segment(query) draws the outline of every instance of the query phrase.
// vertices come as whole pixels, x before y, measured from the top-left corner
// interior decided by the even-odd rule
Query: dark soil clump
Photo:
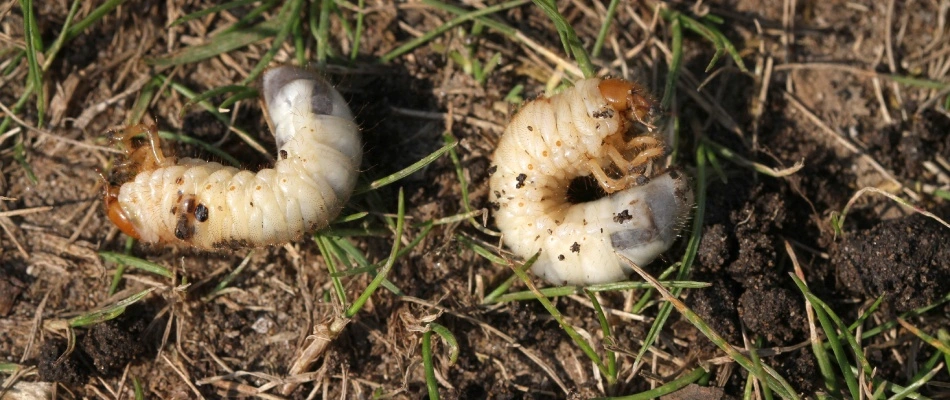
[[[847,233],[843,241],[834,248],[832,260],[837,267],[837,277],[839,284],[855,295],[871,298],[887,294],[884,300],[885,308],[901,313],[932,303],[937,297],[945,295],[950,288],[950,236],[945,227],[926,217],[916,214],[908,217],[880,222],[870,228]]]
[[[67,356],[60,359],[67,350],[67,341],[58,338],[47,340],[40,351],[39,374],[42,381],[59,382],[74,386],[82,385],[90,376],[115,377],[121,374],[126,365],[144,354],[146,349],[142,344],[141,336],[145,329],[145,323],[141,318],[127,324],[123,321],[112,320],[94,325],[89,331],[76,338],[79,343]]]

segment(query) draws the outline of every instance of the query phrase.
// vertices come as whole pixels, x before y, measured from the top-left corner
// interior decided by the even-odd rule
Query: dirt
[[[933,1],[897,2],[888,28],[886,1],[799,2],[787,30],[778,3],[748,0],[666,4],[697,19],[707,11],[724,19],[719,28],[737,46],[751,72],[741,73],[727,55],[705,72],[715,49],[697,34],[685,33],[685,73],[704,83],[699,103],[682,87],[663,118],[679,117],[675,164],[696,178],[696,146],[709,140],[765,167],[781,170],[802,163],[800,171],[773,178],[719,152],[710,161],[700,243],[690,279],[711,286],[683,291],[686,304],[732,345],[745,348],[745,340],[777,353],[762,358],[806,396],[825,389],[808,340],[811,333],[804,298],[790,276],[797,262],[807,286],[847,323],[854,321],[882,294],[886,297],[865,326],[874,327],[930,303],[937,307],[905,319],[930,335],[950,323],[950,229],[878,194],[865,194],[855,203],[838,234],[830,221],[859,189],[870,186],[901,197],[945,220],[950,216],[950,203],[932,188],[947,190],[950,118],[936,90],[894,83],[889,74],[946,83],[947,41],[936,20],[948,12]],[[169,27],[173,18],[210,7],[215,2],[195,0],[180,8],[171,2],[130,1],[71,39],[44,74],[49,105],[47,121],[38,131],[0,132],[0,190],[2,211],[25,210],[22,214],[0,216],[0,362],[38,368],[20,379],[60,382],[59,397],[97,397],[121,388],[128,399],[135,376],[149,398],[249,396],[259,387],[279,387],[315,327],[341,313],[323,255],[309,238],[285,246],[217,253],[135,244],[130,254],[176,271],[174,281],[130,268],[112,296],[108,293],[116,265],[101,260],[98,251],[123,252],[127,241],[103,214],[99,172],[112,169],[115,155],[106,149],[108,129],[124,126],[146,79],[162,74],[197,92],[240,82],[272,46],[269,39],[202,61],[162,70],[145,62],[200,42],[252,10],[247,6]],[[730,398],[742,396],[748,375],[738,364],[706,363],[724,353],[675,311],[639,370],[632,365],[659,307],[653,301],[636,317],[620,311],[609,316],[613,337],[607,341],[586,296],[566,296],[551,300],[601,355],[606,345],[618,351],[619,384],[609,388],[590,360],[536,300],[484,306],[481,300],[513,273],[474,253],[463,238],[499,253],[498,240],[464,220],[438,225],[395,265],[388,279],[403,295],[380,289],[319,358],[302,384],[286,397],[421,398],[427,395],[420,345],[425,326],[434,321],[456,335],[459,357],[453,364],[443,339],[434,339],[435,369],[445,398],[585,398],[636,393],[669,381],[701,364],[711,369],[710,387],[691,385],[669,398]],[[352,3],[333,12],[329,44],[334,52],[327,75],[348,101],[364,134],[363,183],[392,174],[445,145],[447,133],[460,142],[456,148],[473,210],[489,210],[488,179],[494,145],[519,104],[504,99],[517,84],[524,100],[543,94],[548,78],[560,69],[539,48],[568,60],[550,20],[531,2],[494,16],[538,43],[530,47],[490,28],[474,35],[466,23],[385,64],[377,61],[383,54],[453,18],[446,12],[421,4],[368,0],[364,34],[356,59],[344,59],[352,47],[339,16],[353,19]],[[354,197],[344,213],[369,212],[366,218],[338,227],[370,231],[348,239],[370,263],[387,259],[394,238],[385,218],[393,216],[400,187],[405,194],[409,223],[401,242],[406,244],[425,230],[417,223],[466,213],[454,162],[446,156],[393,185]],[[662,97],[670,26],[662,17],[652,29],[653,11],[643,2],[621,3],[602,56],[593,60],[607,75],[637,78]],[[147,121],[213,144],[253,169],[269,164],[270,157],[254,151],[215,118],[173,90],[159,93],[147,108]],[[879,377],[903,384],[935,351],[899,326],[862,342]],[[70,350],[61,323],[151,287],[156,292],[115,320],[73,330],[76,345]],[[591,48],[605,11],[601,4],[560,1],[559,7],[587,47]],[[257,100],[245,100],[232,107],[233,122],[270,150],[275,145]],[[68,2],[34,2],[41,38],[47,46],[57,37],[68,12]],[[24,35],[20,2],[0,3],[3,42],[22,46]],[[23,62],[0,78],[0,104],[11,107],[23,93],[28,69]],[[481,83],[449,54],[452,50],[484,63],[498,53],[502,62]],[[646,291],[602,292],[598,301],[609,310],[629,311]],[[646,269],[656,275],[683,257],[690,227],[669,252]],[[373,278],[364,272],[342,279],[347,299],[355,299]],[[178,155],[214,158],[198,146],[166,141]],[[599,197],[590,182],[578,181],[571,202]],[[16,116],[34,126],[38,115],[32,99]],[[246,258],[247,264],[222,293],[214,290]],[[292,46],[284,44],[273,63],[294,62]],[[15,144],[21,142],[34,182],[18,160]],[[77,19],[87,16],[94,5],[82,2]],[[935,396],[942,388],[929,384],[920,393]],[[766,89],[761,91],[767,65],[773,65]],[[933,381],[950,381],[945,368]],[[493,229],[490,216],[475,220]],[[527,290],[521,282],[509,291]]]

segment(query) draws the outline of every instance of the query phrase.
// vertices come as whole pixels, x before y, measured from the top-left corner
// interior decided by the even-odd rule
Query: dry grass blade
[[[916,206],[901,198],[877,188],[871,187],[865,187],[855,193],[844,207],[840,214],[833,212],[831,216],[831,221],[837,235],[843,235],[843,225],[850,209],[857,200],[864,194],[869,192],[872,193],[880,194],[896,202],[936,221],[949,229],[950,229],[950,223],[942,219],[930,212]]]
[[[681,301],[675,297],[653,277],[644,271],[631,260],[620,253],[615,254],[625,260],[632,269],[642,278],[653,285],[654,289],[662,295],[664,299],[674,307],[708,338],[737,362],[753,374],[764,370],[767,375],[761,374],[755,376],[760,380],[770,385],[774,391],[785,398],[798,399],[799,397],[787,381],[770,368],[764,366],[760,369],[754,367],[753,362],[730,344],[725,339],[712,329],[696,314]]]

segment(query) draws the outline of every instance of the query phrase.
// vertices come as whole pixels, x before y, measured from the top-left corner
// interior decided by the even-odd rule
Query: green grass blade
[[[207,302],[218,296],[219,293],[230,285],[244,270],[247,266],[254,252],[251,249],[236,268],[223,278],[208,295],[203,298],[203,302]]]
[[[226,93],[236,93],[246,95],[250,97],[255,97],[258,95],[258,91],[245,85],[227,85],[220,87],[214,88],[192,97],[190,97],[179,112],[179,118],[183,117],[187,110],[196,104],[204,102],[213,97]],[[227,106],[223,104],[217,108],[226,108]]]
[[[161,84],[158,80],[153,79],[143,86],[131,108],[125,121],[125,126],[132,126],[140,123],[142,118],[147,111],[150,104]]]
[[[124,275],[126,268],[126,264],[121,262],[117,263],[118,264],[108,291],[109,296],[113,295],[117,290],[120,283]],[[127,238],[124,251],[126,253],[123,255],[129,255],[135,242],[134,238],[128,237]]]
[[[438,382],[435,375],[434,366],[432,355],[431,341],[432,331],[427,331],[423,334],[422,343],[422,356],[425,374],[426,385],[429,399],[434,400],[440,399],[438,387]]]
[[[350,56],[351,61],[355,61],[359,53],[361,38],[363,33],[364,25],[364,14],[363,10],[365,6],[365,0],[358,0],[357,7],[360,11],[357,12],[356,25],[354,34],[352,39],[353,45]]]
[[[226,10],[250,4],[259,0],[234,0],[229,2],[210,7],[190,14],[185,15],[172,22],[168,27],[169,28],[174,27],[186,22],[197,19]]]
[[[606,366],[602,360],[593,349],[589,343],[565,320],[559,310],[539,291],[525,271],[518,264],[511,264],[510,267],[514,272],[525,284],[528,288],[536,294],[536,298],[561,327],[582,351],[596,366],[604,376],[609,376]],[[532,264],[535,261],[540,253],[536,253],[531,260]]]
[[[942,328],[938,330],[938,340],[946,346],[950,347],[950,333],[948,333],[947,329]],[[950,355],[944,353],[944,363],[948,370],[947,372],[950,373]]]
[[[760,376],[764,375],[764,371],[762,363],[757,351],[757,349],[761,347],[761,339],[754,346],[750,346],[748,350],[751,361],[755,372],[749,376]],[[769,385],[765,382],[761,382],[762,394],[765,400],[773,400],[772,392]]]
[[[638,281],[629,281],[609,284],[594,285],[585,287],[569,286],[562,286],[539,289],[540,293],[548,298],[564,296],[589,292],[593,293],[602,292],[652,288],[652,285],[646,282]],[[501,295],[495,296],[490,299],[487,296],[483,304],[530,300],[535,298],[536,294],[531,291],[520,291]],[[686,281],[659,281],[663,286],[669,288],[684,288],[695,289],[709,287],[709,283]]]
[[[216,107],[205,101],[200,101],[196,103],[210,113],[217,119],[226,125],[242,139],[246,143],[255,150],[265,156],[273,162],[273,156],[259,143],[245,131],[236,127],[231,125],[230,118],[218,111]],[[162,75],[158,75],[155,79],[164,85],[166,84],[172,89],[180,93],[190,99],[198,95],[197,93],[177,82],[173,81]],[[241,163],[231,163],[235,166],[239,166]]]
[[[300,17],[300,13],[303,7],[304,0],[292,0],[283,6],[274,22],[278,23],[279,28],[271,45],[268,50],[261,58],[255,67],[242,82],[245,86],[254,82],[267,67],[270,62],[281,48]]]
[[[0,363],[0,372],[5,373],[11,374],[15,373],[20,370],[21,366],[19,364],[13,363]]]
[[[434,322],[429,324],[429,329],[433,332],[439,335],[449,349],[449,362],[454,365],[456,362],[460,353],[458,342],[453,333],[444,326]]]
[[[932,369],[925,375],[919,379],[916,380],[911,384],[896,393],[887,400],[900,400],[908,397],[914,394],[925,384],[931,380],[942,368],[944,364],[941,364]]]
[[[68,321],[68,325],[74,328],[92,325],[107,321],[115,318],[122,314],[128,306],[137,302],[157,288],[150,288],[133,295],[115,304],[100,310],[89,313],[73,318]]]
[[[233,166],[240,167],[241,163],[235,158],[226,152],[211,144],[189,136],[166,131],[159,131],[159,135],[162,139],[173,140],[188,144],[199,146],[204,150],[226,161]]]
[[[507,262],[483,247],[459,235],[457,238],[477,254],[482,256],[492,262],[499,265],[507,265]],[[504,281],[497,288],[493,290],[482,300],[482,304],[489,304],[499,302],[499,298],[512,286],[518,277],[518,275],[512,275]],[[537,255],[522,264],[519,268],[523,271],[528,270],[537,259]]]
[[[613,386],[617,380],[616,355],[614,351],[609,350],[609,346],[614,342],[611,332],[610,325],[596,295],[592,292],[585,289],[585,293],[590,300],[593,306],[604,336],[605,350],[607,357],[607,368],[608,374],[606,377],[609,386]]]
[[[663,97],[661,101],[661,108],[668,109],[671,105],[682,63],[683,55],[683,37],[681,23],[679,19],[673,19],[670,26],[671,35],[672,39],[671,48],[672,55],[668,73],[665,85]]]
[[[125,2],[127,0],[109,0],[104,3],[95,9],[83,19],[68,29],[65,41],[68,42],[84,32],[88,27],[97,22],[103,17]]]
[[[387,63],[400,56],[431,40],[456,26],[471,20],[526,4],[528,0],[514,0],[474,11],[462,11],[459,16],[428,32],[424,35],[410,41],[400,46],[379,58],[382,63]],[[432,0],[423,0],[423,3],[430,6],[440,6],[437,8],[450,9],[448,5],[438,4]],[[457,10],[462,10],[455,7],[451,7]]]
[[[468,181],[465,177],[465,172],[455,147],[459,141],[448,131],[443,134],[443,140],[446,146],[453,145],[448,149],[450,160],[452,161],[460,187],[462,207],[469,214],[473,214],[469,194]],[[483,233],[493,236],[500,236],[500,234],[489,229],[475,219],[474,215],[468,218],[471,225]]]
[[[23,13],[24,33],[25,48],[28,68],[28,79],[33,92],[36,97],[37,121],[36,126],[41,128],[44,124],[46,102],[43,81],[43,70],[38,61],[38,55],[43,52],[43,46],[42,39],[40,35],[32,0],[21,0],[20,2]]]
[[[372,264],[368,261],[360,250],[353,245],[347,237],[333,237],[333,245],[344,253],[340,256],[343,258],[348,257],[353,259],[359,267],[342,274],[347,274],[350,272],[358,273],[371,272],[376,273],[380,266]],[[382,282],[382,286],[391,292],[398,296],[402,296],[403,292],[390,281],[387,279]],[[398,259],[421,241],[419,240],[413,240],[398,252],[395,259]]]
[[[398,197],[398,201],[396,225],[392,248],[389,256],[386,261],[383,268],[379,271],[374,279],[346,311],[344,315],[347,318],[351,318],[356,315],[368,299],[382,283],[386,278],[395,263],[399,249],[405,223],[405,206],[404,191],[400,188]]]
[[[677,276],[677,280],[687,280],[702,237],[702,227],[704,219],[706,198],[706,169],[707,149],[701,145],[696,149],[697,170],[695,194],[696,198],[696,205],[691,234]],[[671,312],[673,307],[671,303],[667,302],[661,306],[660,310],[645,339],[643,347],[639,351],[635,360],[635,364],[639,365],[642,358],[657,339]],[[679,296],[683,289],[675,288],[671,291],[674,296]]]
[[[119,253],[104,251],[99,253],[100,256],[103,260],[123,265],[148,272],[154,274],[167,278],[174,278],[174,273],[173,272],[161,265],[136,257]]]
[[[145,398],[144,391],[141,383],[138,377],[132,376],[133,381],[134,395],[135,400],[144,400]]]
[[[554,24],[566,52],[574,57],[585,78],[590,78],[595,76],[596,72],[588,54],[573,28],[570,24],[559,11],[554,0],[532,0],[536,5],[544,11]]]
[[[606,14],[600,30],[591,53],[594,58],[599,57],[600,54],[610,27],[615,17],[620,0],[611,0],[608,6]]]
[[[420,170],[433,162],[451,149],[458,145],[458,140],[445,145],[441,148],[409,166],[397,172],[385,177],[374,181],[366,187],[357,189],[353,194],[360,194],[386,186],[402,179]]]
[[[677,391],[698,380],[708,373],[701,367],[697,367],[689,373],[681,377],[656,388],[651,390],[628,396],[614,397],[613,400],[644,400],[660,398],[662,396],[670,394]]]
[[[329,18],[330,10],[333,0],[321,0],[319,10],[315,5],[316,3],[310,5],[310,23],[312,35],[317,41],[316,57],[318,68],[323,68],[326,64],[330,52],[329,43]]]
[[[345,291],[339,276],[339,270],[336,264],[336,256],[331,249],[333,245],[331,238],[323,235],[317,234],[314,238],[320,252],[322,254],[326,264],[337,299],[342,308],[347,307],[347,303]]]
[[[67,33],[78,10],[81,2],[80,0],[74,0],[72,4],[65,20],[61,28],[60,33],[57,38],[47,50],[42,68],[43,71],[48,70],[60,50],[66,41]]]
[[[796,276],[792,274],[792,279],[806,298],[810,303],[828,340],[836,360],[836,364],[839,366],[849,390],[849,394],[854,398],[860,397],[860,389],[858,386],[857,380],[851,368],[852,365],[848,359],[840,340],[838,333],[825,308],[815,302],[816,299],[820,304],[821,300],[811,294],[806,285]],[[847,335],[850,333],[846,331],[842,334]]]
[[[280,30],[282,20],[274,19],[262,22],[254,26],[231,32],[225,32],[212,37],[207,43],[187,47],[169,56],[147,59],[146,62],[152,65],[160,67],[167,67],[198,62],[263,40],[276,35]]]

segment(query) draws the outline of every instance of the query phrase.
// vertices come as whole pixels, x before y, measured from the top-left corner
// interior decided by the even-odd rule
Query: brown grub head
[[[655,101],[644,87],[637,83],[621,79],[613,78],[609,78],[601,81],[598,87],[602,95],[613,109],[623,113],[629,113],[630,117],[638,122],[649,125],[649,121],[656,113],[657,106]]]
[[[136,239],[141,238],[133,224],[119,203],[118,199],[119,193],[119,186],[115,186],[107,184],[104,191],[103,200],[108,218],[125,234]]]

